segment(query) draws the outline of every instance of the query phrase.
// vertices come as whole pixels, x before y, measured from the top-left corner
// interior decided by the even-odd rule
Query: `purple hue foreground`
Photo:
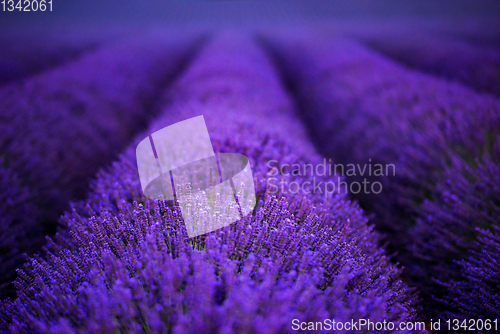
[[[2,314],[13,333],[27,331],[56,333],[126,331],[136,332],[273,333],[291,332],[291,320],[296,318],[306,321],[329,319],[346,320],[364,318],[373,321],[410,321],[418,319],[413,293],[399,278],[399,269],[390,263],[378,245],[379,240],[358,207],[341,194],[326,198],[320,195],[282,194],[277,198],[269,194],[267,186],[267,162],[271,159],[284,163],[317,163],[321,160],[308,141],[300,122],[294,117],[292,105],[270,63],[261,50],[240,35],[229,35],[216,40],[203,51],[166,97],[169,102],[160,118],[153,124],[148,133],[193,116],[204,114],[216,152],[235,152],[247,155],[251,161],[258,199],[255,211],[237,223],[202,237],[188,239],[178,209],[166,207],[164,202],[148,200],[142,195],[134,159],[134,145],[109,169],[100,173],[88,200],[75,206],[75,211],[65,216],[71,236],[50,245],[50,252],[43,258],[32,259],[29,270],[19,272],[17,301],[5,303]],[[289,176],[292,180],[305,181],[308,176]]]

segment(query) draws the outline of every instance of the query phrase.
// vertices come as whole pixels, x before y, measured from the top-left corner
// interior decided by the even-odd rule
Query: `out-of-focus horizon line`
[[[380,2],[366,0],[336,1],[314,0],[277,0],[273,1],[253,0],[183,0],[169,1],[151,0],[146,4],[138,0],[111,0],[104,2],[95,0],[64,2],[53,0],[53,12],[0,12],[0,26],[38,25],[55,24],[120,24],[133,25],[156,24],[178,24],[245,25],[292,22],[296,21],[315,22],[330,20],[392,19],[463,20],[481,18],[492,21],[500,16],[500,2],[494,0],[480,1],[469,0],[451,1],[426,0],[422,1],[403,1],[391,0]]]

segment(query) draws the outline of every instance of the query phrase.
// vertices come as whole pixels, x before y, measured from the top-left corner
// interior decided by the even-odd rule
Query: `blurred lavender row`
[[[138,136],[117,162],[100,173],[87,200],[74,204],[74,212],[64,215],[71,237],[60,234],[56,242],[50,241],[47,255],[31,260],[29,271],[20,271],[16,284],[19,299],[3,303],[2,318],[12,333],[32,331],[41,333],[129,332],[277,333],[292,332],[291,322],[295,317],[305,321],[321,321],[327,318],[342,321],[363,318],[375,321],[413,321],[419,319],[414,292],[399,279],[400,270],[392,264],[378,245],[380,241],[360,209],[343,193],[333,195],[280,193],[276,196],[271,193],[268,184],[268,161],[275,160],[281,163],[318,163],[322,161],[308,140],[303,126],[294,113],[293,102],[286,93],[270,61],[254,42],[240,33],[229,33],[218,37],[207,46],[164,97],[165,106],[161,115],[146,132]],[[179,121],[204,114],[215,151],[241,153],[249,157],[252,167],[258,202],[254,212],[236,223],[204,236],[188,239],[179,208],[145,198],[141,189],[135,161],[135,145],[152,132]],[[281,179],[300,182],[310,181],[311,176],[277,175]],[[207,215],[200,218],[200,222],[215,218]]]
[[[473,45],[494,48],[498,50],[500,47],[500,27],[496,18],[489,18],[483,17],[479,19],[475,18],[460,20],[460,23],[453,20],[435,20],[429,29],[428,29],[430,33],[449,37],[452,39],[458,38],[464,40]]]
[[[495,173],[499,165],[500,102],[491,96],[478,94],[464,87],[405,69],[353,41],[304,34],[292,37],[286,34],[266,36],[265,43],[283,71],[284,79],[297,97],[302,115],[319,150],[325,155],[345,164],[391,163],[396,165],[397,175],[371,176],[372,181],[377,179],[384,184],[384,191],[379,195],[362,193],[355,196],[364,208],[375,214],[374,221],[390,242],[389,251],[399,252],[396,257],[405,267],[405,273],[418,288],[424,300],[424,309],[429,316],[467,317],[478,318],[496,314],[484,309],[498,304],[498,288],[491,280],[490,259],[498,269],[495,253],[478,255],[483,240],[476,244],[479,228],[486,230],[498,226],[499,194]],[[479,299],[477,291],[479,282],[491,290]],[[472,275],[468,263],[477,264]],[[465,264],[459,264],[461,259],[467,259]],[[475,281],[470,280],[470,276],[475,275]],[[487,241],[491,248],[493,241]]]
[[[437,34],[423,33],[413,30],[409,30],[402,33],[389,33],[366,36],[363,39],[369,46],[400,63],[412,68],[464,84],[480,92],[485,92],[500,96],[500,49],[487,46],[474,45],[460,39]]]
[[[0,86],[15,80],[23,79],[52,67],[59,66],[64,63],[73,60],[86,53],[93,51],[106,42],[114,39],[125,32],[118,29],[98,30],[87,27],[56,29],[55,27],[35,29],[22,29],[10,27],[3,27],[0,33],[0,44],[3,46],[0,50]]]
[[[183,33],[154,31],[146,34],[137,34],[126,39],[112,43],[73,62],[50,70],[23,81],[10,84],[0,89],[0,107],[2,111],[0,129],[0,149],[2,153],[2,178],[9,181],[9,186],[3,188],[1,196],[8,198],[7,205],[2,205],[0,233],[1,249],[0,264],[2,296],[11,293],[9,282],[14,278],[14,270],[21,265],[25,253],[31,254],[41,248],[46,234],[53,234],[58,218],[74,199],[83,198],[87,190],[89,178],[93,177],[100,167],[110,162],[148,122],[155,114],[154,104],[167,83],[180,71],[191,55],[199,37],[194,33]],[[27,205],[33,210],[27,211],[22,208]]]

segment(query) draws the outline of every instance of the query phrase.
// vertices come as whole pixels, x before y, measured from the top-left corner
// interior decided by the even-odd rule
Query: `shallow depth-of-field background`
[[[427,328],[408,332],[430,332],[431,319],[483,319],[500,326],[500,46],[500,5],[493,1],[383,1],[149,1],[112,1],[53,3],[54,12],[0,12],[0,298],[0,331],[15,333],[292,333],[292,319],[311,323],[328,319],[339,321],[364,318],[373,321],[424,322]],[[257,197],[256,210],[232,225],[200,237],[188,238],[179,207],[166,202],[148,199],[142,194],[135,157],[136,144],[153,132],[182,120],[203,114],[215,152],[244,153],[250,160]],[[396,174],[368,177],[384,186],[380,194],[340,192],[334,194],[270,191],[270,175],[288,184],[312,182],[312,175],[274,175],[268,165],[321,164],[325,159],[341,164],[394,164]],[[339,182],[337,175],[323,175],[313,182]],[[361,183],[362,177],[346,175],[341,180]],[[200,221],[215,219],[209,212]]]

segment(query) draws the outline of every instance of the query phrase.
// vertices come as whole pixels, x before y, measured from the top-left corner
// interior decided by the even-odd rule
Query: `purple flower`
[[[500,315],[498,306],[500,303],[500,295],[498,287],[500,268],[499,262],[500,244],[500,228],[495,224],[490,230],[477,229],[478,237],[467,258],[460,263],[462,278],[459,282],[454,282],[450,289],[450,293],[446,299],[453,308],[449,314],[451,316],[464,318],[499,319]]]
[[[495,311],[500,300],[495,271],[498,264],[498,237],[500,206],[500,164],[497,160],[500,156],[497,145],[497,151],[494,155],[496,162],[491,161],[491,156],[481,161],[477,161],[472,165],[459,165],[449,169],[447,176],[437,189],[434,201],[426,201],[419,209],[420,217],[410,233],[426,235],[427,236],[412,243],[412,248],[417,259],[416,274],[423,278],[429,270],[439,273],[439,281],[430,286],[442,298],[445,309],[444,315],[450,318],[498,318],[499,313]],[[427,254],[436,254],[431,257]]]

